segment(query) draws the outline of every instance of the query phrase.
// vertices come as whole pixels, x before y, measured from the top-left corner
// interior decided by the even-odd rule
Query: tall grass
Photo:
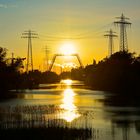
[[[4,107],[0,107],[0,128],[4,129],[13,128],[30,128],[53,127],[68,127],[68,128],[72,127],[81,128],[79,127],[85,128],[89,128],[88,121],[90,112],[81,112],[81,117],[76,119],[71,122],[67,122],[66,120],[60,118],[60,114],[65,111],[65,110],[59,107],[60,106],[48,105],[36,105],[32,106],[26,105],[27,106],[22,106],[16,105],[18,106],[10,107],[12,106]],[[84,119],[85,123],[84,124],[80,126],[79,123],[80,121],[81,123]]]
[[[5,107],[0,107],[0,138],[4,136],[8,139],[14,136],[15,139],[21,139],[21,137],[30,136],[31,136],[35,139],[36,139],[43,136],[46,138],[50,137],[52,140],[55,136],[55,138],[60,139],[82,139],[91,138],[94,133],[92,128],[90,128],[87,124],[88,121],[86,120],[84,126],[79,127],[79,122],[84,120],[82,119],[84,118],[78,118],[71,122],[68,122],[63,119],[59,119],[59,114],[65,111],[58,106],[50,105],[43,105],[27,106],[29,105],[23,106],[17,106],[19,105],[12,107],[11,106]],[[88,113],[82,113],[83,117],[86,119],[88,119],[87,117]]]

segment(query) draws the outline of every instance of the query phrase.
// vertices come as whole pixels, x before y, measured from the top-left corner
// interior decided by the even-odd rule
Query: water
[[[59,112],[56,112],[53,113],[48,117],[58,119],[65,120],[70,127],[74,127],[83,128],[87,127],[92,128],[93,133],[91,139],[100,140],[140,140],[140,107],[133,105],[131,99],[129,104],[127,97],[121,99],[121,101],[116,98],[112,96],[112,94],[107,92],[101,91],[96,91],[84,88],[83,84],[81,82],[68,80],[62,80],[60,84],[44,85],[40,85],[41,89],[31,90],[27,90],[21,93],[17,93],[17,98],[13,99],[6,100],[0,103],[0,107],[4,107],[9,106],[13,107],[17,106],[35,106],[40,105],[44,106],[45,105],[52,105],[56,106],[60,109]]]

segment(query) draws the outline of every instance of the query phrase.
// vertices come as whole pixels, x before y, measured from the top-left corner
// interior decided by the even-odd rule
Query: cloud
[[[8,8],[6,4],[0,4],[0,8]]]
[[[4,9],[9,8],[16,8],[18,6],[16,5],[3,4],[0,4],[0,8],[6,8]]]

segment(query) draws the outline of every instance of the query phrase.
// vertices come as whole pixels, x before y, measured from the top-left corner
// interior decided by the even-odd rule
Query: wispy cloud
[[[9,8],[16,8],[17,6],[18,5],[6,4],[0,4],[0,8],[6,8],[4,9]]]
[[[0,8],[8,8],[6,4],[0,4]]]

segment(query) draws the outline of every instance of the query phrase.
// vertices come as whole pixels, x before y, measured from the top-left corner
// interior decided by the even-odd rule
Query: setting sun
[[[64,55],[69,55],[77,53],[76,52],[75,44],[74,44],[71,42],[67,42],[63,43],[60,47],[60,53]]]

